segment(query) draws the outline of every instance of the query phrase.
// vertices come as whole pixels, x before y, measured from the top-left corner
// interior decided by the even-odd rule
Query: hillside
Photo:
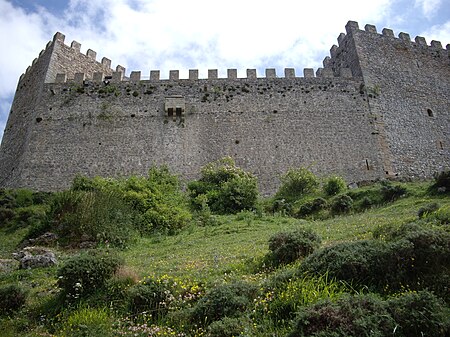
[[[215,206],[225,207],[226,202],[213,204],[213,197],[220,201],[218,192],[205,192],[205,184],[213,185],[203,170],[203,180],[189,184],[188,192],[183,192],[175,178],[166,171],[154,169],[147,180],[137,178],[118,183],[101,180],[77,179],[70,191],[53,194],[35,193],[24,190],[1,190],[0,195],[0,256],[1,260],[0,283],[1,316],[0,327],[2,336],[328,336],[445,336],[450,333],[449,313],[450,247],[450,199],[447,193],[429,187],[437,182],[377,183],[354,189],[337,191],[335,196],[324,193],[319,185],[299,198],[280,198],[280,193],[269,199],[255,201],[253,207],[229,214],[216,214]],[[18,270],[18,262],[6,261],[25,246],[44,245],[56,255],[57,264],[49,267]],[[250,196],[251,178],[237,169],[232,173],[246,181],[246,197]],[[58,234],[57,238],[44,235],[50,231]],[[119,200],[124,200],[133,207],[127,208]],[[138,223],[139,228],[126,227]],[[326,203],[314,210],[317,203]]]

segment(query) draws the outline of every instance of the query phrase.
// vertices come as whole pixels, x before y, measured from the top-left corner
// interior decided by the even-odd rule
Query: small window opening
[[[368,160],[366,159],[365,161],[367,170],[370,170],[370,168]]]
[[[442,151],[444,149],[444,145],[442,141],[439,141],[439,146]]]
[[[434,113],[433,112],[431,109],[427,109],[428,116],[430,117],[434,117]]]
[[[173,108],[168,108],[168,116],[171,117],[173,116]]]
[[[36,120],[37,123],[39,123],[43,120],[42,119],[41,117],[37,117]]]
[[[177,117],[181,117],[182,113],[182,111],[181,107],[176,107],[176,115]]]

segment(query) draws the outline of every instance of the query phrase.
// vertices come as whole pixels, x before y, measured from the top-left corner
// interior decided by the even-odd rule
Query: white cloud
[[[443,44],[443,48],[446,48],[446,44],[450,42],[450,20],[445,23],[439,25],[435,25],[423,32],[419,35],[429,38],[427,41],[428,45],[430,43],[432,38],[433,40],[439,41]]]
[[[441,5],[442,0],[416,0],[415,3],[415,8],[420,7],[423,12],[424,16],[430,19],[435,15],[437,14],[437,12]]]

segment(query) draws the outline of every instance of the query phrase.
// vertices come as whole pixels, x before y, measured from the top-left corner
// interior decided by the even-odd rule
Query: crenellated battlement
[[[179,70],[170,70],[168,79],[161,79],[159,70],[151,70],[148,77],[141,77],[141,71],[132,71],[129,77],[125,77],[125,68],[119,66],[109,76],[102,72],[95,72],[91,78],[86,73],[76,73],[71,79],[66,73],[57,73],[55,83],[61,83],[70,82],[81,83],[85,81],[101,82],[105,81],[118,82],[139,82],[144,80],[153,82],[160,81],[177,81],[218,80],[242,80],[271,79],[278,79],[283,78],[287,79],[300,78],[331,78],[335,77],[350,78],[353,76],[350,68],[342,68],[337,76],[329,68],[319,68],[315,73],[313,68],[304,68],[303,72],[303,76],[296,76],[295,68],[285,68],[283,77],[278,76],[275,68],[269,68],[265,69],[265,77],[258,76],[256,69],[247,69],[246,73],[247,77],[237,77],[237,69],[227,69],[227,77],[218,77],[218,69],[209,69],[207,78],[200,78],[198,69],[189,69],[189,78],[180,78],[179,74]]]
[[[40,52],[38,57],[34,59],[32,63],[20,77],[19,81],[23,80],[26,75],[33,72],[35,68],[42,67],[41,61],[45,59],[46,61],[52,63],[47,54],[63,54],[65,56],[61,58],[65,64],[51,64],[47,65],[49,71],[45,79],[46,83],[58,82],[62,78],[57,78],[61,71],[59,71],[55,74],[51,71],[53,67],[59,70],[69,70],[70,76],[74,78],[75,71],[70,68],[86,68],[86,70],[95,69],[99,70],[100,69],[106,74],[110,74],[114,71],[111,67],[112,60],[104,56],[100,61],[97,61],[97,52],[91,49],[87,49],[86,53],[81,53],[81,43],[74,40],[68,45],[65,44],[65,35],[57,31],[52,40],[48,42],[45,48]],[[125,72],[125,67],[118,65],[115,70]],[[88,72],[88,74],[92,74],[92,72]]]
[[[333,45],[330,50],[330,56],[325,57],[323,61],[324,68],[332,68],[338,72],[342,63],[340,59],[341,54],[348,52],[348,41],[355,38],[355,36],[361,36],[362,39],[372,38],[374,37],[384,39],[385,43],[390,44],[396,48],[407,48],[414,49],[418,52],[423,53],[427,52],[433,57],[442,57],[443,60],[447,60],[450,56],[450,44],[447,44],[445,49],[440,41],[432,40],[428,46],[425,38],[417,35],[414,40],[411,40],[410,34],[401,31],[396,38],[393,31],[394,30],[387,28],[383,28],[381,33],[378,32],[376,26],[371,24],[367,24],[364,26],[364,30],[360,29],[358,23],[354,21],[349,21],[345,28],[347,33],[342,33],[337,37],[338,45]],[[353,71],[354,75],[359,75],[357,71]]]

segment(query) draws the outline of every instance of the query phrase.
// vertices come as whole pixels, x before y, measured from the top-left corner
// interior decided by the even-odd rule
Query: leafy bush
[[[387,235],[388,241],[368,240],[337,244],[317,251],[304,260],[299,269],[300,273],[306,272],[318,275],[328,272],[330,276],[350,283],[357,287],[367,286],[378,291],[396,292],[405,287],[418,290],[428,288],[439,294],[445,294],[448,290],[447,284],[450,279],[450,267],[448,263],[450,259],[450,234],[444,231],[419,229],[415,226],[409,229],[404,227]]]
[[[353,207],[353,199],[349,196],[345,194],[337,196],[331,200],[331,209],[332,213],[337,214],[341,214],[350,212]]]
[[[326,195],[331,196],[337,195],[347,189],[347,185],[345,181],[342,177],[336,176],[331,176],[325,180],[325,182],[323,186],[323,189]]]
[[[91,294],[95,291],[102,288],[118,268],[121,263],[119,259],[112,255],[103,254],[96,252],[85,252],[74,256],[67,260],[65,264],[58,270],[58,285],[69,299],[77,299]]]
[[[124,201],[119,193],[112,191],[73,191],[69,190],[56,194],[51,203],[47,224],[37,228],[33,228],[33,232],[28,236],[40,234],[38,230],[43,231],[54,231],[59,237],[59,243],[65,246],[69,245],[73,246],[77,246],[86,241],[97,243],[105,243],[119,247],[125,247],[129,241],[133,238],[133,223],[136,217],[136,213]]]
[[[434,174],[434,183],[431,185],[429,190],[432,192],[442,192],[449,193],[450,191],[450,170],[445,170]]]
[[[199,324],[209,324],[212,322],[217,321],[225,317],[237,317],[251,305],[253,300],[256,296],[257,290],[256,286],[243,282],[236,282],[234,283],[221,285],[211,289],[196,304],[193,309],[192,315],[194,320]]]
[[[290,215],[292,212],[292,204],[288,202],[287,203],[285,199],[275,199],[271,204],[271,205],[268,210],[269,211],[272,213],[280,213],[284,215]]]
[[[15,284],[11,284],[4,286],[0,287],[0,315],[9,314],[21,308],[25,304],[27,296],[27,292],[25,291],[19,286]]]
[[[112,320],[105,309],[99,308],[83,308],[72,312],[62,326],[62,336],[69,337],[77,337],[98,336],[107,337],[112,336]]]
[[[439,207],[440,207],[438,203],[432,202],[434,203],[430,203],[418,209],[418,217],[421,218],[425,217],[429,214],[439,209]]]
[[[303,217],[320,212],[322,210],[326,209],[328,205],[326,200],[320,197],[306,202],[301,205],[297,214],[298,217]]]
[[[199,196],[206,196],[207,203],[212,212],[223,214],[234,214],[244,210],[253,209],[256,205],[258,193],[257,184],[257,180],[255,176],[237,167],[233,159],[228,156],[222,159],[208,164],[201,169],[201,178],[197,181],[189,182],[188,187],[189,193],[193,207],[198,210],[202,207],[202,200]]]
[[[407,193],[407,189],[403,186],[399,184],[395,184],[395,185],[387,181],[383,181],[381,185],[381,189],[380,189],[383,201],[388,202],[392,202],[398,199]]]
[[[395,327],[395,323],[393,319],[389,314],[387,304],[379,298],[369,295],[359,295],[357,296],[346,296],[339,299],[335,302],[327,300],[308,307],[300,308],[298,316],[296,320],[294,331],[287,336],[292,337],[304,337],[308,336],[325,337],[347,337],[376,336],[381,337],[386,336],[390,336]]]
[[[279,198],[283,198],[290,202],[295,201],[303,197],[307,194],[315,191],[319,184],[319,179],[310,171],[306,168],[302,167],[297,169],[289,169],[285,174],[280,177],[281,185],[276,195]]]
[[[289,336],[293,337],[314,336],[319,337],[388,336],[408,337],[417,336],[425,336],[442,337],[447,336],[450,329],[449,309],[430,292],[423,291],[416,293],[407,293],[386,301],[372,295],[366,295],[344,296],[334,302],[327,300],[308,307],[302,307],[296,320],[295,329]]]
[[[432,293],[427,291],[421,291],[419,292],[409,292],[397,297],[393,298],[388,301],[388,309],[397,324],[396,336],[402,336],[406,337],[413,336],[423,336],[444,337],[449,335],[450,331],[450,311],[448,307]]]
[[[242,332],[244,332],[245,327],[242,325],[246,323],[245,321],[244,323],[242,318],[235,318],[225,317],[218,321],[213,322],[208,326],[208,330],[207,337],[229,337],[240,336]]]
[[[359,241],[346,243],[342,243],[316,251],[304,260],[299,269],[301,274],[306,273],[313,275],[322,275],[328,272],[330,277],[346,281],[356,286],[362,287],[366,285],[378,285],[380,277],[385,277],[382,268],[386,266],[385,260],[388,249],[385,243],[372,240]]]
[[[167,167],[163,166],[161,167],[151,167],[148,173],[148,177],[142,177],[132,176],[126,179],[112,179],[96,178],[90,179],[80,176],[75,178],[72,186],[72,190],[94,193],[110,193],[116,195],[129,207],[138,213],[134,220],[135,227],[142,233],[147,233],[160,232],[170,234],[174,234],[190,223],[192,216],[188,209],[187,200],[181,190],[179,180],[177,176],[170,173]]]
[[[272,265],[277,266],[294,262],[298,259],[307,256],[320,246],[321,240],[319,236],[309,229],[300,229],[293,232],[281,232],[274,235],[269,239],[269,248],[270,252],[267,257],[268,260]]]
[[[146,311],[156,317],[160,316],[166,313],[170,299],[169,295],[170,293],[164,286],[164,285],[156,280],[150,279],[145,279],[144,281],[129,288],[127,292],[127,296],[128,298],[130,311],[134,314],[138,314]]]

